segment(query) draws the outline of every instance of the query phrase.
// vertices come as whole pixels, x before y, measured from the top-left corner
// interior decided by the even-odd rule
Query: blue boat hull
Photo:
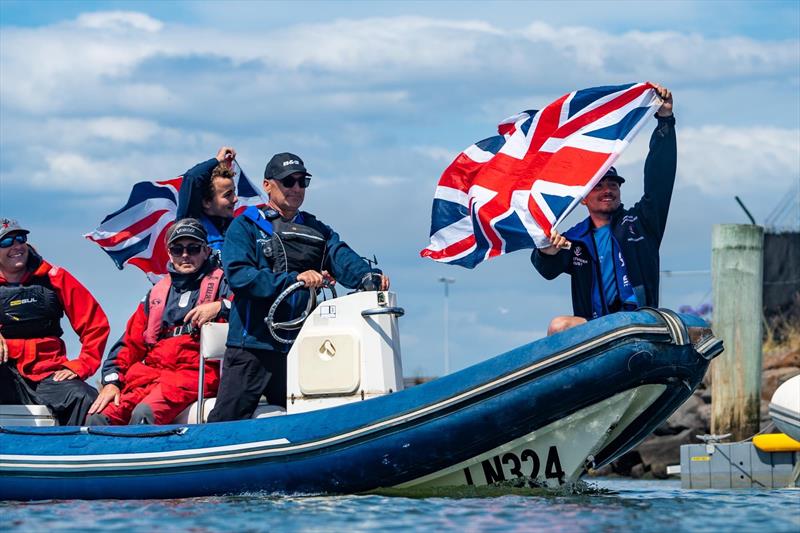
[[[284,493],[354,493],[407,484],[473,459],[619,394],[646,385],[659,385],[664,391],[593,456],[596,466],[609,462],[637,444],[683,403],[703,378],[711,356],[690,342],[686,327],[703,328],[706,324],[692,317],[668,318],[655,312],[620,313],[519,348],[438,380],[379,398],[313,412],[255,420],[186,426],[139,426],[104,428],[0,428],[0,498],[10,500],[121,498],[125,499],[174,498],[260,491]],[[473,482],[468,471],[464,483]]]

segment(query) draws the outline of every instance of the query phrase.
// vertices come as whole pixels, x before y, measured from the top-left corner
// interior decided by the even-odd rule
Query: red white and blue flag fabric
[[[460,153],[441,175],[434,197],[429,245],[419,255],[441,262],[473,268],[484,260],[517,250],[548,246],[550,230],[563,220],[600,179],[628,145],[646,120],[662,104],[655,90],[649,82],[590,88],[566,94],[540,111],[528,110],[504,120],[498,125],[498,135],[479,141]]]
[[[169,180],[139,182],[134,185],[128,200],[124,206],[104,218],[99,227],[84,236],[99,245],[111,258],[119,269],[123,269],[125,264],[133,265],[145,272],[150,280],[154,282],[161,278],[167,271],[168,257],[165,244],[166,231],[176,218],[178,193],[183,176]],[[250,205],[264,206],[266,201],[236,163],[234,177],[238,199],[235,211],[236,217]]]

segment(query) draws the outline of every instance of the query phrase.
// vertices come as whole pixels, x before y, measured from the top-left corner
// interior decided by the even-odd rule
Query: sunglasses
[[[15,242],[21,244],[27,243],[27,234],[19,234],[12,236],[8,236],[0,240],[0,248],[8,248],[12,246]]]
[[[308,176],[296,178],[289,176],[277,180],[286,188],[292,188],[296,184],[298,184],[300,188],[307,188],[310,184],[311,179]]]
[[[168,249],[170,254],[174,256],[179,257],[183,256],[184,252],[191,256],[198,255],[203,249],[205,245],[197,244],[190,244],[185,246],[181,245],[171,245]]]

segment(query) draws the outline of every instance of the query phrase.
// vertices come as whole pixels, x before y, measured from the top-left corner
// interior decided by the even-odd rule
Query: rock
[[[633,468],[642,463],[642,458],[640,454],[637,450],[633,450],[624,454],[616,460],[611,463],[612,469],[614,473],[624,476],[630,476]]]
[[[587,474],[591,477],[606,477],[611,475],[614,473],[613,468],[611,464],[607,464],[597,469],[590,469]]]
[[[699,433],[706,433],[706,422],[701,414],[701,410],[705,408],[706,404],[699,392],[695,390],[695,393],[669,417],[665,424],[669,429],[669,433],[661,432],[661,435],[669,434],[673,435],[678,434],[687,429],[691,429]]]
[[[663,463],[654,463],[650,465],[650,472],[653,477],[657,479],[666,479],[669,477],[667,473],[667,464]]]
[[[666,465],[679,464],[680,460],[680,445],[696,442],[694,435],[703,433],[693,429],[686,429],[677,434],[659,437],[652,435],[646,439],[635,449],[640,455],[643,464],[648,465],[661,464]]]
[[[698,414],[703,423],[703,430],[701,433],[699,430],[697,434],[710,433],[711,417],[712,407],[710,402],[703,405],[698,408]]]
[[[763,370],[793,367],[800,370],[800,348],[793,348],[795,349],[774,350],[771,352],[765,352],[763,355]]]
[[[762,381],[761,398],[769,403],[776,389],[783,383],[792,377],[800,374],[800,367],[784,367],[780,368],[773,368],[762,372]]]
[[[632,478],[637,479],[641,478],[645,473],[645,466],[642,464],[636,464],[631,470],[630,475]]]

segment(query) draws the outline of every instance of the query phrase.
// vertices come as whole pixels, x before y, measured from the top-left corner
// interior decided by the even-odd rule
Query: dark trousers
[[[215,405],[208,418],[208,422],[216,422],[248,419],[252,417],[262,394],[266,396],[268,404],[286,407],[287,354],[278,351],[228,347],[225,352],[218,394]]]
[[[59,424],[63,426],[69,425],[75,426],[84,424],[88,410],[98,395],[98,391],[80,379],[76,378],[57,382],[50,376],[39,382],[31,381],[21,377],[12,362],[0,365],[0,404],[45,405],[52,410]]]

